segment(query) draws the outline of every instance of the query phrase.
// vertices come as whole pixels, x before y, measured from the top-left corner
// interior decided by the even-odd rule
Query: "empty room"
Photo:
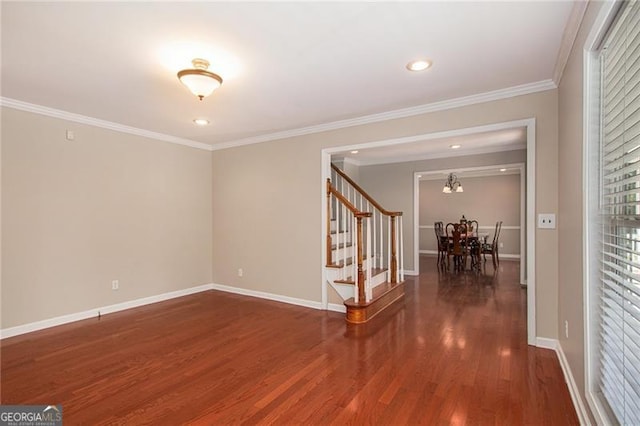
[[[640,3],[634,1],[386,2],[0,2],[1,144],[0,421],[7,424],[294,424],[474,424],[640,424],[640,398],[640,131]]]

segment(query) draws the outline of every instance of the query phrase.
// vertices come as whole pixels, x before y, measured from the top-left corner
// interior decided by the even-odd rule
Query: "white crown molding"
[[[561,80],[567,63],[585,13],[587,8],[588,2],[586,1],[575,1],[565,28],[556,60],[553,75],[553,82],[557,85],[559,85]]]
[[[557,85],[551,79],[478,94],[401,109],[349,119],[342,120],[311,126],[283,131],[215,144],[212,148],[213,151],[282,139],[309,134],[322,132],[372,123],[407,117],[466,106],[524,95],[555,89]]]
[[[417,106],[311,126],[267,134],[231,141],[218,143],[213,145],[137,128],[69,112],[4,97],[0,97],[0,106],[6,107],[107,129],[204,150],[212,151],[271,141],[309,134],[402,118],[498,100],[555,89],[557,85],[551,79],[473,95],[446,100]]]
[[[380,159],[368,160],[366,159],[358,160],[358,166],[368,166],[386,164],[390,164],[408,162],[421,161],[433,159],[458,157],[465,156],[472,156],[491,153],[521,150],[526,150],[526,143],[521,144],[499,147],[501,146],[488,147],[475,149],[459,150],[429,154],[409,156],[398,157],[386,159]]]
[[[52,108],[42,106],[4,97],[0,97],[0,105],[4,107],[15,109],[69,121],[134,135],[185,146],[210,151],[212,150],[211,145],[160,133],[150,131],[103,120]]]
[[[0,338],[3,339],[56,326],[90,318],[95,318],[104,315],[163,301],[213,289],[212,283],[175,291],[133,300],[120,303],[56,317],[0,330]]]

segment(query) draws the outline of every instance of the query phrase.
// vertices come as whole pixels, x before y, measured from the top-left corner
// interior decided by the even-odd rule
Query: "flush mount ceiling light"
[[[504,168],[499,169],[500,172],[504,172],[508,169]]]
[[[457,149],[461,148],[461,145],[457,144],[453,144],[455,145],[450,145],[450,148],[453,149]]]
[[[209,124],[210,123],[209,120],[202,118],[198,118],[193,120],[193,122],[197,125],[204,126]]]
[[[409,62],[406,66],[406,68],[411,71],[422,71],[427,69],[432,66],[432,62],[430,60],[426,59],[418,59],[420,60],[416,60]]]
[[[357,150],[353,150],[352,149],[351,154],[358,154],[359,151]]]
[[[177,75],[182,84],[183,84],[195,95],[201,100],[205,97],[210,95],[216,89],[221,86],[223,80],[220,76],[207,70],[210,64],[207,60],[198,58],[192,60],[193,69],[185,69],[178,72]]]

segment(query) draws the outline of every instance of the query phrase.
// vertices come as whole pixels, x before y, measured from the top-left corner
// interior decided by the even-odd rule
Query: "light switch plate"
[[[555,229],[556,227],[556,215],[554,214],[538,214],[538,228],[545,229]]]

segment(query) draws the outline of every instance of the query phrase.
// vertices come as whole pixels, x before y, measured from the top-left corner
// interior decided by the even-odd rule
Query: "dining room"
[[[518,163],[453,170],[416,172],[416,193],[418,212],[420,257],[431,257],[442,271],[484,270],[488,268],[500,272],[500,261],[520,262],[520,283],[524,285],[526,281],[524,216],[525,212],[524,164]]]

